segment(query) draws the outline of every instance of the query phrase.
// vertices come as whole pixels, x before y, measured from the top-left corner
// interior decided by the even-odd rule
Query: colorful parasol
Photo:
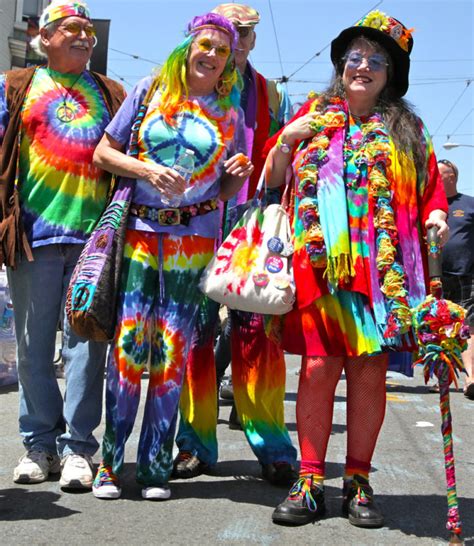
[[[446,527],[451,534],[450,543],[459,543],[462,526],[460,520],[457,496],[452,431],[452,418],[450,409],[449,390],[450,384],[454,382],[457,388],[457,378],[459,372],[465,372],[462,360],[461,354],[467,347],[467,340],[469,336],[469,328],[464,321],[465,311],[462,307],[448,300],[442,299],[441,270],[441,253],[436,228],[431,228],[428,232],[428,260],[430,283],[430,294],[422,304],[412,310],[413,318],[413,324],[418,344],[418,358],[414,364],[424,364],[424,372],[425,384],[433,375],[438,378],[440,390],[440,407],[442,422],[441,429],[443,437],[447,486],[448,516]]]

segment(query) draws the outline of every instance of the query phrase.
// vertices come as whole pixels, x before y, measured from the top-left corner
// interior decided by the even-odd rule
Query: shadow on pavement
[[[286,497],[289,487],[278,487],[270,484],[261,478],[261,467],[257,460],[234,460],[220,462],[208,473],[189,480],[171,480],[170,485],[172,497],[168,502],[190,498],[203,499],[226,499],[233,502],[274,507]],[[135,482],[135,465],[131,463],[125,463],[121,479],[122,491],[121,500],[136,501],[142,501],[141,494],[141,486]],[[328,478],[342,475],[344,465],[336,463],[327,463],[327,472]],[[340,488],[328,486],[325,491],[331,496],[341,495]]]
[[[297,398],[297,393],[295,392],[287,392],[286,391],[284,400],[288,402],[296,402]],[[345,396],[336,395],[335,398],[335,402],[342,402],[346,400]]]
[[[61,495],[56,493],[44,491],[31,491],[27,489],[18,488],[0,489],[0,521],[42,520],[52,520],[67,517],[80,512],[55,504],[60,500]]]
[[[18,383],[14,383],[14,384],[4,386],[0,386],[0,395],[3,394],[7,394],[13,392],[18,392]]]
[[[447,501],[445,495],[375,495],[385,516],[385,527],[394,530],[399,530],[407,535],[412,535],[422,538],[429,538],[447,541],[448,533],[445,527],[447,516]],[[458,498],[460,514],[463,527],[462,536],[466,544],[474,544],[474,521],[472,517],[474,513],[474,499]]]
[[[260,466],[257,461],[226,461],[218,463],[213,471],[211,480],[206,476],[200,476],[191,480],[174,480],[170,482],[172,497],[167,503],[180,502],[185,499],[226,499],[235,503],[252,504],[270,508],[277,506],[287,495],[288,488],[274,486],[261,479]],[[446,542],[448,534],[445,528],[447,509],[446,497],[442,495],[392,495],[376,494],[376,499],[385,516],[384,529],[398,531],[410,537]],[[474,511],[474,499],[459,498],[461,516],[463,523],[463,537],[466,546],[474,544],[474,522],[470,516]],[[342,518],[340,510],[342,499],[341,488],[327,485],[325,489],[328,512],[323,521],[330,523],[331,518]],[[134,465],[125,464],[129,467],[123,481],[122,500],[142,502],[139,485],[134,482]],[[334,463],[327,463],[327,479],[341,476],[344,464]],[[352,533],[358,533],[357,529],[347,524]],[[381,538],[374,533],[374,540]],[[368,531],[361,528],[361,534]],[[364,534],[364,541],[368,537]]]
[[[346,425],[333,423],[332,425],[331,436],[335,434],[341,434],[346,432]],[[297,426],[295,422],[286,422],[286,424],[288,431],[292,432],[296,432],[297,430]],[[225,420],[224,423],[226,422]]]
[[[236,503],[251,504],[273,508],[283,501],[288,492],[287,488],[273,486],[264,481],[253,476],[242,475],[234,476],[234,480],[216,481],[176,481],[171,483],[172,493],[172,500],[179,500],[188,498],[201,499],[217,499],[224,498]],[[337,492],[336,488],[326,488],[329,494]]]
[[[210,474],[208,475],[220,477],[235,477],[239,479],[245,479],[258,482],[262,481],[261,476],[261,467],[257,460],[236,460],[231,461],[226,461],[218,462]],[[343,476],[345,466],[343,462],[326,462],[325,468],[326,472],[326,479],[331,479]],[[374,473],[378,471],[377,466],[372,466],[371,473]]]
[[[412,394],[427,395],[431,397],[436,397],[435,400],[439,399],[439,394],[429,391],[429,385],[419,385],[413,386],[401,384],[387,383],[386,386],[387,392],[399,392]],[[450,393],[456,393],[463,394],[460,390],[455,388],[453,385],[450,389]]]

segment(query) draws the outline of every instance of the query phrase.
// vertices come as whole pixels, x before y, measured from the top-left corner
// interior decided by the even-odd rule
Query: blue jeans
[[[34,262],[29,262],[23,257],[15,270],[9,268],[7,273],[14,309],[17,344],[17,356],[19,383],[19,427],[26,449],[39,449],[62,457],[72,453],[94,455],[99,445],[92,433],[101,420],[104,366],[107,344],[88,341],[76,335],[71,329],[66,317],[64,306],[69,281],[82,248],[81,244],[53,244],[33,249]],[[54,363],[55,343],[57,328],[60,321],[63,325],[63,360],[65,365],[66,391],[63,400],[55,374]]]

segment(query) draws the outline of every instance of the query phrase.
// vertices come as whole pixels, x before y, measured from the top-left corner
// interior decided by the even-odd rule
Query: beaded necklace
[[[387,311],[387,320],[384,330],[384,337],[394,337],[407,332],[411,327],[411,316],[407,298],[406,279],[402,264],[398,259],[398,232],[395,222],[392,201],[391,181],[387,177],[390,160],[390,141],[381,115],[376,112],[360,123],[361,141],[354,146],[344,146],[344,162],[353,161],[356,167],[356,175],[347,180],[344,171],[340,173],[347,188],[358,184],[363,176],[367,177],[369,205],[373,211],[376,264],[380,289],[384,295]],[[297,213],[303,225],[305,246],[311,265],[316,268],[325,268],[325,274],[330,284],[343,288],[354,274],[351,256],[344,256],[338,261],[331,256],[331,248],[325,247],[332,228],[337,231],[337,226],[321,227],[320,207],[345,207],[347,215],[347,197],[339,201],[329,202],[325,199],[318,203],[320,189],[319,172],[328,161],[333,161],[336,169],[335,155],[338,151],[331,148],[334,142],[348,132],[348,119],[347,106],[341,99],[335,98],[330,102],[325,111],[316,117],[311,126],[315,133],[304,154],[296,165],[299,182],[296,189]],[[350,234],[342,234],[348,238]]]

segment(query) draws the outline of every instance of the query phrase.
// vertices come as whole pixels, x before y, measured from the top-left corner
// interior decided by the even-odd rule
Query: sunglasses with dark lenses
[[[439,159],[438,162],[444,165],[449,168],[456,177],[458,176],[458,170],[456,166],[450,161],[446,159]]]
[[[214,45],[210,39],[206,38],[201,39],[196,41],[197,46],[200,51],[207,53],[214,49],[216,53],[216,55],[222,58],[227,58],[231,53],[230,47],[224,44],[218,45]]]
[[[250,33],[252,29],[252,27],[248,26],[236,26],[236,29],[238,33],[241,38],[246,38]]]
[[[58,28],[64,30],[71,34],[76,35],[80,35],[83,30],[86,36],[90,38],[96,36],[96,30],[94,26],[90,25],[82,26],[81,24],[74,22],[70,22],[68,23],[64,23]]]
[[[353,51],[348,53],[345,57],[345,62],[347,67],[351,69],[357,69],[361,65],[363,60],[365,60],[370,70],[376,72],[380,71],[387,67],[388,65],[387,61],[384,55],[376,53],[368,57],[366,57],[355,51]]]

